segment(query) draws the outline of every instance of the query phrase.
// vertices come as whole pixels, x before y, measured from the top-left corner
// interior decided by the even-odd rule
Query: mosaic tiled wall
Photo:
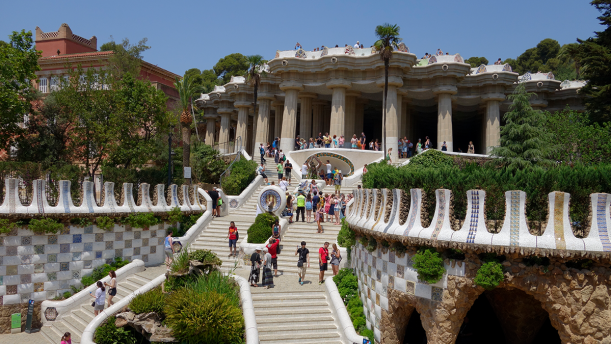
[[[51,299],[70,290],[70,286],[80,286],[81,277],[90,274],[95,267],[114,261],[115,256],[129,260],[140,259],[147,265],[160,265],[164,259],[163,245],[165,235],[164,224],[150,226],[149,230],[133,229],[129,226],[116,225],[113,231],[106,232],[96,226],[80,227],[73,226],[67,227],[60,233],[51,235],[34,235],[32,231],[25,229],[20,229],[10,235],[0,235],[0,305],[6,305],[22,303],[32,299],[37,301]]]
[[[380,340],[379,324],[383,308],[388,312],[388,289],[395,289],[410,294],[437,302],[441,301],[442,292],[447,286],[447,275],[465,276],[465,265],[461,262],[454,262],[454,264],[444,264],[447,272],[439,282],[433,285],[418,280],[416,271],[413,267],[413,262],[407,253],[400,257],[390,250],[385,253],[379,248],[372,252],[368,251],[358,242],[352,254],[352,265],[358,278],[359,293],[364,306],[364,312],[366,316],[368,328],[373,329],[376,340]]]

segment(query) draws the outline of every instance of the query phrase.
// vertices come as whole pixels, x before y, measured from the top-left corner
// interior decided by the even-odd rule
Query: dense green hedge
[[[272,214],[268,213],[262,213],[257,216],[254,223],[250,226],[247,233],[248,235],[247,243],[266,243],[268,239],[272,236],[272,226],[275,221],[278,220],[278,217]]]
[[[366,327],[366,320],[363,308],[363,304],[358,293],[358,281],[352,270],[353,269],[345,268],[339,271],[337,275],[333,277],[333,280],[337,286],[339,293],[343,300],[356,332],[365,337],[368,337],[372,344],[374,342],[374,332]]]
[[[223,178],[221,187],[222,186],[223,191],[228,195],[238,195],[255,179],[257,164],[255,161],[249,160],[243,158],[232,165],[229,175]]]
[[[365,188],[396,188],[408,191],[413,188],[423,188],[429,201],[427,205],[429,216],[433,218],[435,207],[435,189],[450,189],[454,197],[454,214],[459,219],[464,219],[466,215],[467,201],[466,190],[479,189],[486,191],[486,204],[485,211],[488,220],[503,220],[505,213],[505,191],[520,190],[527,194],[526,212],[527,218],[532,221],[545,221],[548,211],[548,193],[555,191],[570,192],[570,211],[571,221],[585,222],[589,213],[590,193],[611,193],[611,165],[589,166],[563,166],[545,170],[540,168],[511,172],[487,166],[478,166],[474,164],[467,164],[464,168],[454,167],[426,168],[411,168],[407,166],[396,168],[382,162],[368,165],[368,173],[363,176],[363,184]]]

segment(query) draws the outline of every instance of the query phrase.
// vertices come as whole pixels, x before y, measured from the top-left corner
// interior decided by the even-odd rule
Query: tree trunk
[[[191,135],[190,130],[190,126],[182,124],[182,129],[183,151],[183,168],[186,167],[190,167],[190,139]],[[190,184],[190,180],[189,179],[185,179],[185,184]]]
[[[384,62],[385,66],[385,80],[383,100],[383,134],[382,132],[383,140],[383,152],[384,160],[386,160],[386,108],[388,84],[388,77],[389,59],[385,58]]]

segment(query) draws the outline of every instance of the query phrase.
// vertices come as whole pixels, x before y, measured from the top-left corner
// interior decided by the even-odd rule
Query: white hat
[[[262,250],[261,246],[256,246],[255,250],[257,251],[261,251]]]
[[[266,247],[264,247],[263,250],[264,252],[268,252],[268,248]]]

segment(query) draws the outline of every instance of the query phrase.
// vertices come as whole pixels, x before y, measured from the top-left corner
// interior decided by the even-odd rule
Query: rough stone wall
[[[403,190],[399,190],[401,197],[401,208],[399,211],[399,223],[400,225],[404,225],[408,218],[409,213],[411,205],[411,196],[410,192]]]
[[[385,211],[384,222],[387,223],[389,222],[390,216],[392,211],[394,198],[393,191],[391,190],[387,190],[387,203],[386,201]]]
[[[21,330],[25,332],[25,328],[27,319],[28,303],[20,304],[8,305],[0,306],[0,334],[10,334],[11,330],[11,315],[17,313],[21,313]],[[34,303],[34,309],[32,321],[32,328],[39,328],[42,326],[41,317],[41,305],[42,301],[38,301]]]

